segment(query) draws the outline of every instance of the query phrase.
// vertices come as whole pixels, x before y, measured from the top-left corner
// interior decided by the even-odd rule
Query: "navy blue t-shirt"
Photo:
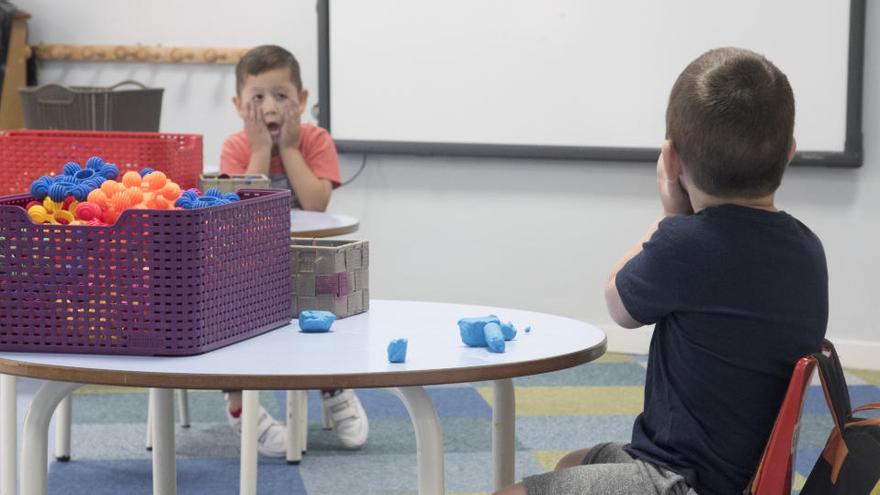
[[[656,323],[649,353],[644,410],[635,421],[631,443],[625,447],[630,454],[683,475],[691,487],[701,494],[741,494],[753,475],[783,399],[796,360],[805,355],[819,350],[826,330],[828,307],[827,265],[821,243],[811,230],[786,212],[774,212],[734,205],[723,205],[702,210],[698,214],[665,218],[641,252],[629,261],[616,276],[617,289],[628,314],[643,324]]]

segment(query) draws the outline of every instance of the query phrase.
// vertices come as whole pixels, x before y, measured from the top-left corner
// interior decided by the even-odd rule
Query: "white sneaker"
[[[286,443],[285,439],[286,429],[284,425],[280,423],[274,418],[262,407],[260,407],[257,428],[257,442],[258,452],[263,455],[269,457],[286,457]],[[238,418],[232,416],[227,405],[223,405],[230,425],[237,436],[241,436],[242,423],[240,415]]]
[[[366,442],[369,430],[368,419],[360,402],[353,390],[348,389],[334,391],[333,393],[321,392],[324,407],[330,416],[333,428],[344,447],[355,449],[360,447]]]

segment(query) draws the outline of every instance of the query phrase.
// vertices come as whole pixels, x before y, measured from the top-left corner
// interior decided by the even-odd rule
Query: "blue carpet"
[[[587,447],[602,441],[628,441],[639,403],[632,412],[629,405],[644,383],[644,356],[609,354],[596,362],[563,371],[516,379],[519,406],[516,431],[517,478],[549,470],[566,451]],[[364,389],[357,392],[370,419],[370,439],[360,451],[344,450],[333,432],[321,429],[320,398],[316,391],[309,392],[309,451],[298,467],[278,459],[260,458],[258,488],[260,494],[325,494],[360,493],[407,494],[416,493],[416,444],[412,425],[403,404],[389,391]],[[152,489],[150,453],[143,448],[147,393],[137,389],[87,387],[73,397],[72,462],[51,464],[48,486],[51,494],[149,494]],[[487,382],[427,388],[440,417],[444,436],[447,492],[455,494],[491,493],[491,409],[485,398]],[[237,494],[239,470],[238,455],[239,442],[225,422],[222,393],[190,391],[191,429],[176,428],[178,490],[179,494]],[[796,467],[796,490],[810,470],[825,443],[831,424],[820,388],[812,386],[802,416]],[[880,386],[848,374],[853,405],[880,400]],[[558,401],[559,391],[570,397],[589,397],[591,401],[605,401],[613,407],[593,403],[591,411],[619,411],[614,414],[574,414]],[[284,392],[263,392],[260,401],[275,417],[284,418],[285,396]]]
[[[100,495],[139,494],[152,495],[152,465],[150,459],[98,461],[79,459],[74,462],[61,463],[56,461],[51,465],[49,475],[49,493],[72,495]],[[211,459],[177,457],[177,486],[179,494],[225,494],[238,493],[239,479],[239,461],[231,458]],[[260,459],[257,491],[262,494],[303,494],[307,493],[297,466],[288,465],[283,459]]]

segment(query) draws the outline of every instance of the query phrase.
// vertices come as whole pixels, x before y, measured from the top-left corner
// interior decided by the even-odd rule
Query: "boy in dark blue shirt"
[[[649,353],[644,410],[635,421],[631,444],[602,444],[566,455],[554,472],[528,478],[501,493],[662,494],[742,494],[755,471],[779,409],[795,362],[802,356],[819,350],[826,329],[828,309],[827,267],[821,242],[804,224],[774,206],[774,194],[795,151],[793,95],[785,74],[762,56],[743,49],[721,48],[702,54],[683,71],[672,88],[667,111],[667,133],[657,165],[658,190],[665,215],[643,238],[614,265],[604,291],[610,314],[619,325],[631,329],[656,322]]]

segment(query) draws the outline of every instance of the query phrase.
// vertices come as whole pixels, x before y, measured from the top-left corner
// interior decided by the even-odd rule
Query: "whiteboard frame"
[[[339,152],[487,157],[640,162],[656,162],[660,148],[539,145],[515,145],[364,140],[335,140]],[[849,168],[861,167],[863,162],[862,112],[866,0],[851,0],[847,75],[846,132],[844,151],[817,151],[797,152],[792,162],[793,165],[804,165]],[[318,0],[318,61],[319,81],[318,124],[332,133],[330,88],[331,84],[330,63],[330,29],[329,0]]]

